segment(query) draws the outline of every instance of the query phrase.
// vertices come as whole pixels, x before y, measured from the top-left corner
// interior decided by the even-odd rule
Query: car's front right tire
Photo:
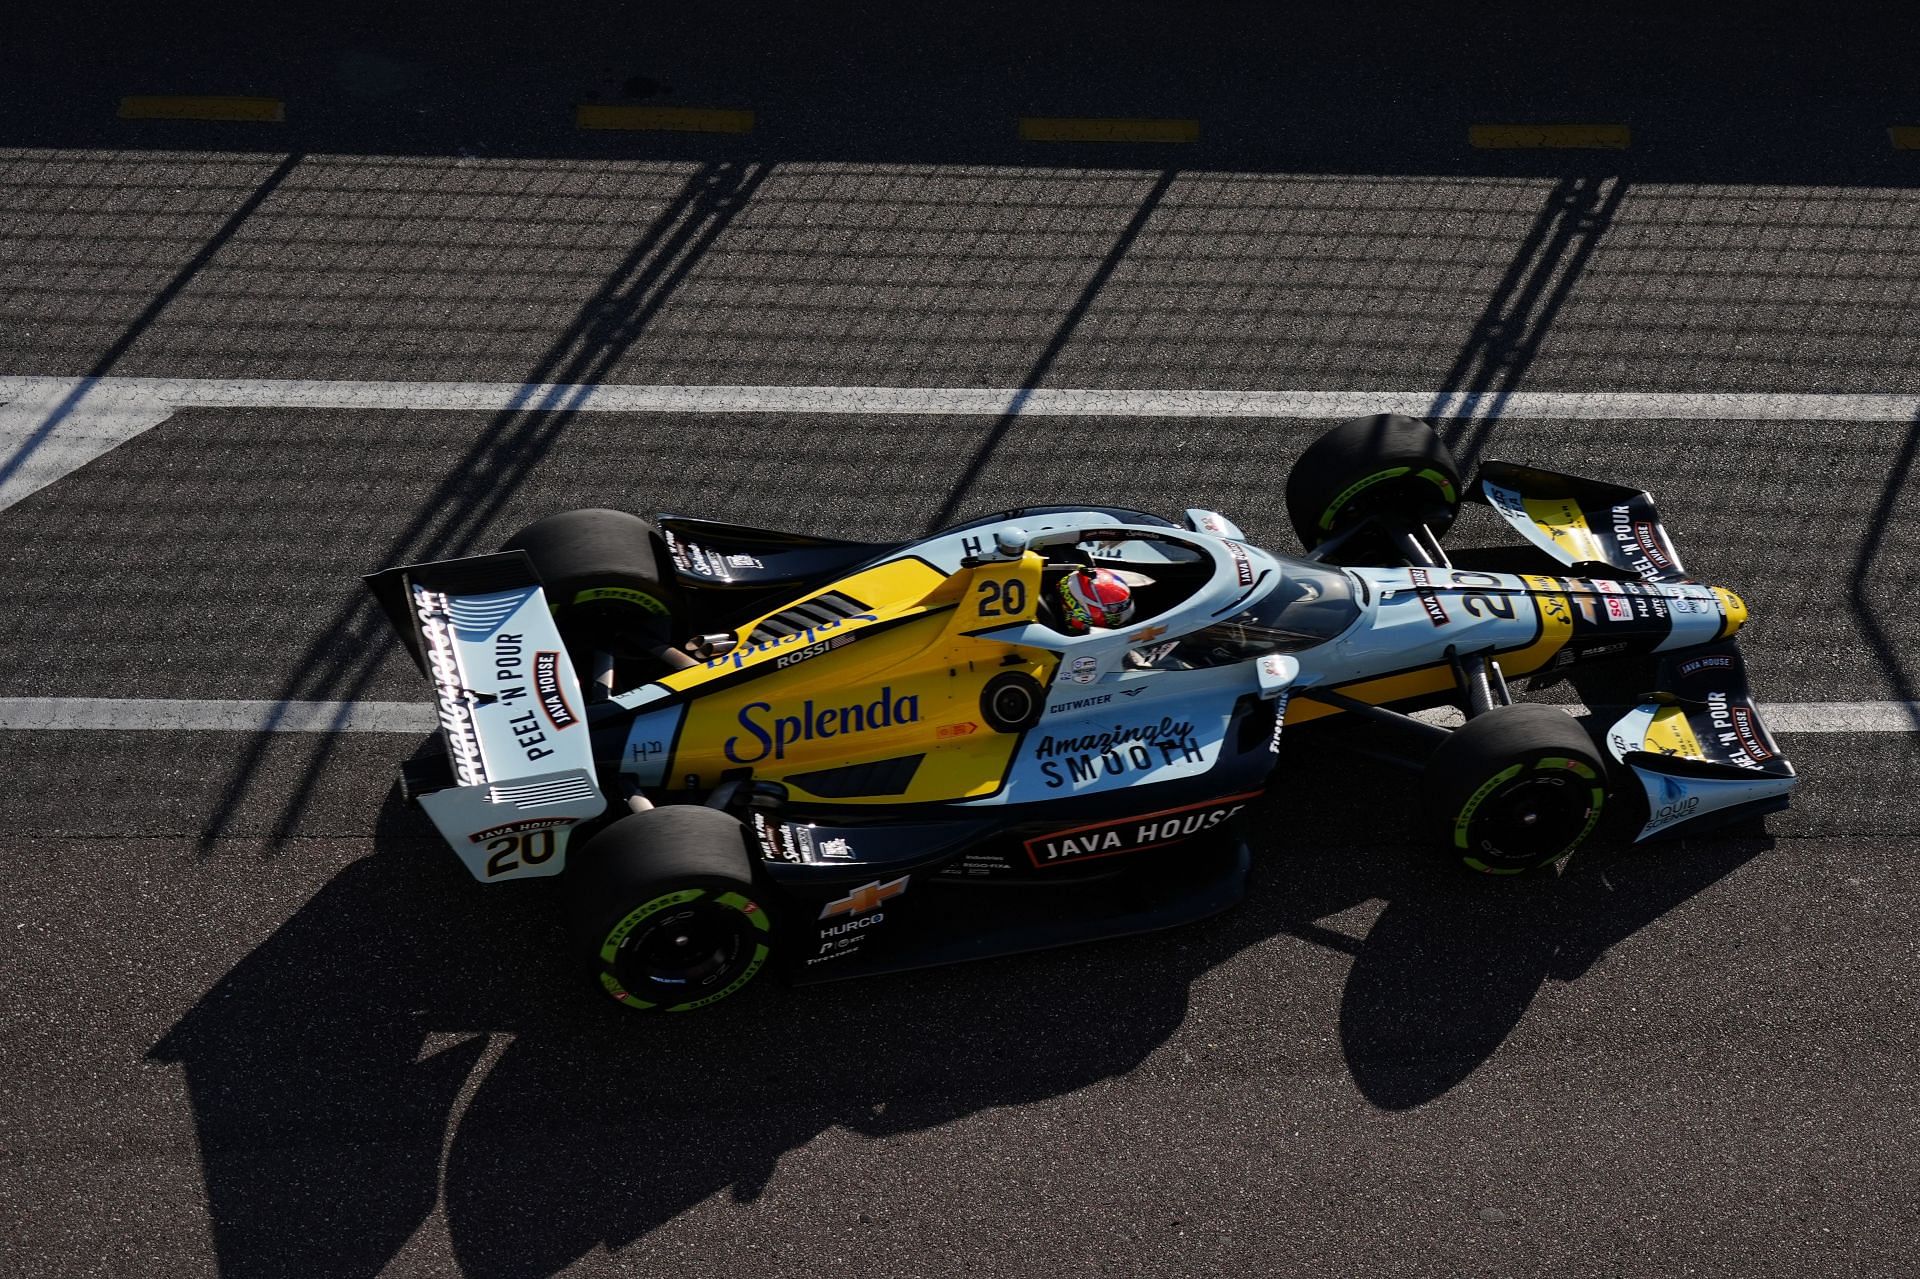
[[[1535,704],[1499,706],[1470,720],[1441,743],[1425,766],[1426,817],[1436,841],[1469,869],[1488,874],[1511,875],[1551,865],[1575,851],[1597,826],[1607,796],[1607,769],[1586,732],[1571,716],[1553,707]]]

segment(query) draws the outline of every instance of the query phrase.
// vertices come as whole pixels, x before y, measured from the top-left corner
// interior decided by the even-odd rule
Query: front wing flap
[[[1608,576],[1617,573],[1652,582],[1686,581],[1685,570],[1663,526],[1652,497],[1642,490],[1491,460],[1480,467],[1478,494],[1526,539],[1563,564],[1590,575]]]
[[[1744,664],[1736,642],[1732,640],[1668,655],[1660,664],[1659,689],[1612,726],[1606,741],[1614,758],[1633,772],[1646,794],[1650,813],[1635,841],[1672,836],[1785,807],[1787,792],[1798,782],[1797,774],[1767,728],[1749,690]]]

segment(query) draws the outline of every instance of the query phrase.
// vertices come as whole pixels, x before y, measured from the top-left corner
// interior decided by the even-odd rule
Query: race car
[[[1736,637],[1748,614],[1738,594],[1690,579],[1645,491],[1490,461],[1468,491],[1446,446],[1427,423],[1385,414],[1341,424],[1305,450],[1284,493],[1300,554],[1258,549],[1223,514],[1190,508],[1179,521],[1111,507],[1039,506],[971,521],[912,542],[880,544],[609,510],[564,511],[522,530],[498,554],[387,569],[365,579],[434,687],[444,751],[409,764],[402,785],[482,883],[561,875],[581,953],[607,994],[632,1009],[684,1012],[722,1001],[770,966],[804,982],[922,966],[1171,926],[1224,910],[1242,895],[1250,856],[1240,816],[1271,784],[1284,733],[1308,731],[1419,775],[1420,815],[1436,846],[1471,870],[1504,876],[1558,864],[1586,840],[1610,805],[1633,805],[1638,840],[1673,835],[1783,807],[1796,777],[1753,703]],[[1656,690],[1609,725],[1512,698],[1510,679],[1551,680],[1596,661],[1636,658],[1657,670]],[[1440,545],[1466,497],[1486,503],[1523,538],[1534,573],[1456,568]],[[1075,599],[1098,582],[1125,608],[1093,619]],[[1455,729],[1407,713],[1445,701],[1465,715]]]

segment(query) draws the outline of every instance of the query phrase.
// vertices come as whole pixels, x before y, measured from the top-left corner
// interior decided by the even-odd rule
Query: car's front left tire
[[[1446,532],[1458,514],[1462,490],[1459,468],[1449,449],[1428,423],[1398,415],[1384,414],[1342,422],[1308,446],[1289,473],[1285,495],[1289,516],[1303,547],[1309,551],[1376,515],[1406,525],[1426,524],[1436,535]]]

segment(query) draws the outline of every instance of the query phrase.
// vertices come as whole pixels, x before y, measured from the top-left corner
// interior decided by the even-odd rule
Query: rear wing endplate
[[[453,787],[419,796],[423,807],[478,879],[557,874],[564,862],[564,837],[571,825],[604,811],[606,801],[596,781],[584,696],[535,571],[524,552],[513,552],[388,569],[364,579],[434,687],[438,723],[447,748]]]

